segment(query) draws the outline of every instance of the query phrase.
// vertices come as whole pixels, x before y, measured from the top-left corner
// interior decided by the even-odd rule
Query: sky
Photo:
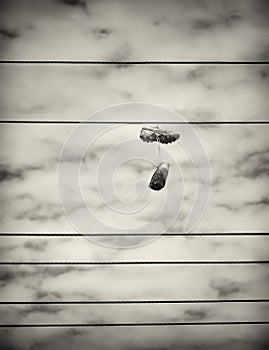
[[[201,218],[194,225],[194,232],[268,232],[268,126],[264,124],[248,125],[159,125],[180,134],[179,142],[161,147],[161,159],[169,159],[170,168],[165,189],[156,193],[149,190],[148,183],[159,161],[156,145],[143,143],[139,138],[142,125],[133,125],[63,124],[59,125],[1,124],[0,129],[0,232],[58,232],[75,233],[81,231],[76,223],[85,213],[85,208],[96,216],[101,225],[89,218],[82,230],[107,232],[136,230],[146,232],[183,232],[200,188],[203,193]],[[268,4],[263,1],[115,1],[53,0],[45,1],[24,0],[19,1],[1,1],[0,22],[1,60],[111,60],[115,61],[158,60],[250,60],[263,61],[268,59]],[[73,120],[144,121],[179,121],[268,121],[268,65],[202,65],[197,64],[175,65],[58,65],[26,65],[18,64],[0,64],[0,120]],[[129,300],[146,300],[267,298],[269,274],[266,265],[106,266],[0,266],[0,301]],[[153,240],[143,237],[109,237],[90,240],[82,237],[1,237],[0,261],[107,261],[160,260],[268,260],[268,238],[264,236],[169,237],[159,236]],[[127,350],[217,349],[264,350],[268,341],[268,326],[193,326],[185,327],[0,329],[1,344],[4,349],[63,349],[67,348]],[[0,305],[1,323],[23,323],[158,322],[258,320],[268,320],[268,303],[224,304],[63,305]],[[74,182],[72,176],[77,170],[79,174]],[[76,188],[80,190],[82,201],[75,192]]]
[[[137,1],[127,0],[51,0],[45,1],[21,0],[19,4],[17,0],[1,0],[1,19],[2,25],[1,36],[3,48],[1,56],[6,59],[53,59],[132,60],[160,60],[164,59],[211,60],[225,59],[264,60],[268,59],[268,1],[244,0],[235,1],[229,0],[206,1],[196,0],[187,1],[173,0],[164,1],[158,0]]]

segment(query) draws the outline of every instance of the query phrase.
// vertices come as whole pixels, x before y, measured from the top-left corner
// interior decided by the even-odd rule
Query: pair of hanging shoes
[[[152,127],[143,127],[140,133],[140,137],[143,142],[158,142],[166,144],[174,142],[180,137],[180,135],[171,131],[164,130],[157,127],[156,128]],[[169,170],[169,163],[163,160],[157,167],[151,179],[149,186],[152,190],[158,191],[162,189],[165,185]]]

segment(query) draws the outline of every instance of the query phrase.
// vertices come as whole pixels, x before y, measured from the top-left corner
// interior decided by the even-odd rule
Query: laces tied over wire
[[[160,164],[161,160],[161,149],[160,140],[160,136],[161,135],[157,134],[157,167]],[[157,124],[156,128],[159,129],[159,124]]]

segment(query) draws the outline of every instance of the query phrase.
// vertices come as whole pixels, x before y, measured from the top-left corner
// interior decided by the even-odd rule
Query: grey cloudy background
[[[39,59],[114,60],[268,60],[268,1],[85,1],[81,0],[43,1],[1,1],[0,22],[1,60]],[[0,118],[7,119],[82,120],[97,111],[114,104],[140,102],[160,105],[178,113],[188,120],[216,121],[227,120],[268,120],[268,65],[97,65],[16,65],[0,65]],[[268,298],[268,268],[259,265],[221,266],[110,266],[90,267],[68,266],[1,266],[0,301],[28,300],[121,300],[165,299]],[[75,232],[64,213],[59,196],[57,181],[58,160],[65,141],[74,129],[73,125],[0,125],[0,220],[1,232]],[[199,136],[209,158],[212,174],[211,192],[207,210],[194,231],[201,232],[268,231],[268,125],[226,126],[195,126],[195,131]],[[232,349],[247,350],[266,349],[268,342],[268,326],[200,327],[36,329],[0,329],[2,349],[126,349],[130,350],[207,349]],[[232,237],[162,237],[149,244],[131,249],[113,249],[98,245],[84,238],[1,238],[0,261],[98,260],[219,260],[268,259],[268,237]],[[141,322],[239,320],[268,320],[268,305],[258,304],[127,305],[71,306],[1,306],[1,323]],[[123,214],[115,218],[98,196],[95,181],[95,171],[102,156],[121,140],[138,138],[140,126],[119,126],[99,138],[85,155],[81,169],[81,187],[90,206],[101,219],[122,225],[148,222],[161,205],[167,191],[175,191],[178,172],[171,167],[166,189],[159,193],[152,193],[148,206],[133,216]],[[183,136],[179,143],[166,147],[181,168],[184,180],[184,203],[178,219],[171,228],[172,232],[182,231],[186,217],[195,199],[195,169],[184,149],[184,127],[168,126]],[[134,199],[134,185],[139,177],[148,181],[155,165],[141,160],[133,160],[123,165],[116,174],[115,185],[121,200]],[[144,186],[137,188],[142,204],[148,191]],[[79,161],[75,151],[70,156],[70,164]],[[156,224],[159,229],[167,218],[160,217]],[[132,107],[125,120],[132,120]],[[87,125],[88,130],[98,130],[94,125]],[[177,205],[176,191],[171,205]]]
[[[45,1],[19,0],[1,0],[2,8],[1,14],[2,28],[1,33],[4,49],[1,57],[12,59],[97,59],[119,59],[123,60],[134,59],[188,59],[268,59],[268,1],[243,0],[201,1],[196,0],[186,1],[171,0],[165,1],[158,0],[136,1],[124,0],[118,1],[101,0],[97,1],[77,0],[51,0]]]

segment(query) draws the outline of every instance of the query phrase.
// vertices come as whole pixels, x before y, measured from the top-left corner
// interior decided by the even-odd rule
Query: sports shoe
[[[141,138],[143,142],[158,142],[166,144],[171,143],[177,140],[180,136],[178,133],[175,133],[171,131],[163,130],[157,127],[156,128],[152,127],[143,127],[141,130],[140,134],[140,138]]]
[[[165,185],[169,170],[169,163],[165,161],[163,162],[162,162],[158,165],[156,170],[152,176],[149,186],[152,190],[158,191],[162,189]]]

